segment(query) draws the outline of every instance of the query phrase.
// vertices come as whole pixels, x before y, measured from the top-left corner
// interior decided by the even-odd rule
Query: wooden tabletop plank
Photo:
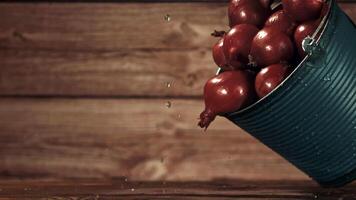
[[[0,183],[0,199],[11,198],[9,199],[26,198],[67,199],[112,199],[116,198],[133,199],[235,199],[330,199],[337,200],[344,199],[351,199],[355,198],[355,186],[354,184],[338,189],[324,189],[310,181],[255,181],[233,180],[225,180],[205,182],[134,182],[122,180],[110,180],[106,181],[91,179],[85,179],[82,180],[44,181],[21,181],[4,182]]]
[[[255,180],[305,180],[309,178],[286,161],[227,120],[219,117],[205,134],[197,125],[197,117],[202,109],[202,102],[198,100],[172,100],[172,107],[168,109],[165,105],[169,99],[128,99],[116,100],[94,99],[48,99],[44,98],[26,99],[0,98],[0,177],[7,178],[14,178],[18,177],[29,178],[71,177],[108,178],[125,176],[134,180],[208,180],[225,177]]]
[[[128,51],[88,53],[59,51],[34,51],[0,50],[0,95],[35,96],[90,96],[113,97],[132,97],[136,96],[155,97],[163,97],[167,96],[178,97],[196,97],[202,95],[203,87],[207,79],[215,74],[217,69],[212,59],[210,50],[206,49],[204,50],[168,51]],[[166,87],[169,82],[170,87]]]
[[[117,97],[140,97],[144,96],[157,97],[173,96],[178,97],[194,97],[201,96],[204,82],[215,73],[216,68],[212,59],[210,47],[217,40],[208,35],[213,29],[226,29],[226,3],[214,3],[210,4],[202,3],[143,3],[71,3],[2,3],[0,7],[0,95],[37,96],[94,96]],[[356,4],[342,4],[343,9],[354,19],[356,19]],[[167,22],[163,19],[166,14],[170,14],[172,21]],[[173,87],[167,89],[166,82],[173,82]]]
[[[111,52],[135,49],[154,50],[210,48],[213,39],[209,33],[216,29],[227,29],[226,3],[207,4],[203,3],[149,3],[145,4],[139,3],[43,3],[2,3],[0,7],[0,45],[0,49],[16,49],[60,51],[73,52],[96,52],[100,51]],[[171,18],[170,22],[165,20],[167,13]]]

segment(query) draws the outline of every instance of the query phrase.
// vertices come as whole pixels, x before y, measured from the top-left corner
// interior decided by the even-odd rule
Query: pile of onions
[[[199,126],[206,129],[217,115],[224,115],[244,108],[259,99],[264,97],[274,90],[290,73],[301,59],[306,56],[302,48],[302,42],[307,36],[311,36],[315,32],[321,21],[322,17],[326,14],[329,7],[327,3],[323,0],[282,0],[282,6],[278,7],[273,11],[271,9],[271,0],[230,0],[228,11],[229,24],[231,28],[228,32],[222,31],[214,35],[220,38],[212,48],[214,62],[224,71],[208,80],[204,88],[205,109],[200,116]]]

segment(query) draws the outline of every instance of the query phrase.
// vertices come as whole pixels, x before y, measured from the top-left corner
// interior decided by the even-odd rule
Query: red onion
[[[271,1],[272,0],[259,0],[260,4],[265,8],[270,9]]]
[[[248,105],[253,101],[255,97],[255,93],[253,85],[253,77],[250,73],[239,70],[234,71],[227,71],[220,74],[208,80],[204,88],[205,109],[200,115],[200,122],[197,124],[201,127],[207,129],[210,124],[215,118],[218,115],[223,115],[232,112],[236,111]]]
[[[290,70],[288,66],[284,64],[274,64],[262,69],[257,75],[256,78],[255,83],[255,87],[257,95],[261,98],[265,96],[275,89],[276,87],[282,83],[285,78],[289,75],[291,70]]]
[[[227,63],[225,57],[223,49],[224,43],[224,38],[222,38],[213,46],[212,51],[213,58],[215,62],[218,66],[222,68],[226,68],[227,67]]]
[[[313,20],[319,17],[323,4],[323,0],[282,0],[283,7],[286,11],[287,14],[295,21],[299,22],[303,22]]]
[[[248,57],[252,41],[256,34],[257,34],[258,30],[255,26],[247,24],[241,24],[234,27],[225,35],[224,40],[224,53],[226,57],[227,61],[228,64],[232,67],[236,69],[241,69],[244,65],[248,63]]]
[[[292,35],[297,25],[288,15],[286,15],[284,9],[277,11],[270,16],[267,20],[265,24],[265,27],[269,27],[280,30],[281,31],[289,35]]]
[[[234,27],[235,25],[242,24],[249,24],[254,25],[257,27],[262,27],[269,14],[269,10],[263,7],[259,2],[260,1],[249,1],[245,3],[239,3],[238,6],[231,6],[233,7],[229,9],[229,21],[230,27]]]
[[[253,40],[250,53],[252,62],[260,67],[268,66],[268,65],[280,63],[285,62],[289,60],[293,57],[294,53],[294,47],[292,42],[288,36],[284,33],[274,28],[267,27],[258,32],[258,33]]]

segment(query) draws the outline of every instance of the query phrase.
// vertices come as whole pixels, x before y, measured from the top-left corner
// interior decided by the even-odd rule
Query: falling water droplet
[[[164,16],[164,20],[168,22],[172,21],[171,20],[171,16],[168,14],[167,14]]]
[[[128,178],[124,178],[126,179],[123,181],[128,182]]]
[[[131,188],[132,193],[134,191],[136,190],[133,188]]]
[[[314,194],[314,199],[318,199],[318,195],[316,194]]]
[[[331,81],[331,78],[329,74],[328,74],[324,77],[324,81]]]
[[[166,86],[167,88],[171,88],[172,84],[171,82],[166,82]]]
[[[172,106],[172,105],[171,101],[167,101],[165,105],[166,105],[167,108],[171,108]]]
[[[181,119],[181,114],[178,114],[178,119]]]

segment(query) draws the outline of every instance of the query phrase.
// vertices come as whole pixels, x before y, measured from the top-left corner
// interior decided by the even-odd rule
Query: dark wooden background
[[[53,179],[68,178],[106,178],[127,177],[131,180],[142,180],[201,181],[223,178],[257,180],[304,180],[308,178],[280,157],[228,121],[219,117],[206,133],[196,126],[198,115],[204,106],[201,98],[204,81],[215,73],[216,69],[212,61],[210,49],[215,40],[208,35],[215,29],[227,29],[226,3],[217,1],[203,2],[134,2],[78,3],[37,3],[0,3],[0,179],[37,178]],[[356,3],[339,3],[352,19],[356,21]],[[169,23],[163,19],[166,13],[172,17]],[[172,82],[171,88],[166,87],[166,82]],[[169,100],[171,108],[165,107]]]

